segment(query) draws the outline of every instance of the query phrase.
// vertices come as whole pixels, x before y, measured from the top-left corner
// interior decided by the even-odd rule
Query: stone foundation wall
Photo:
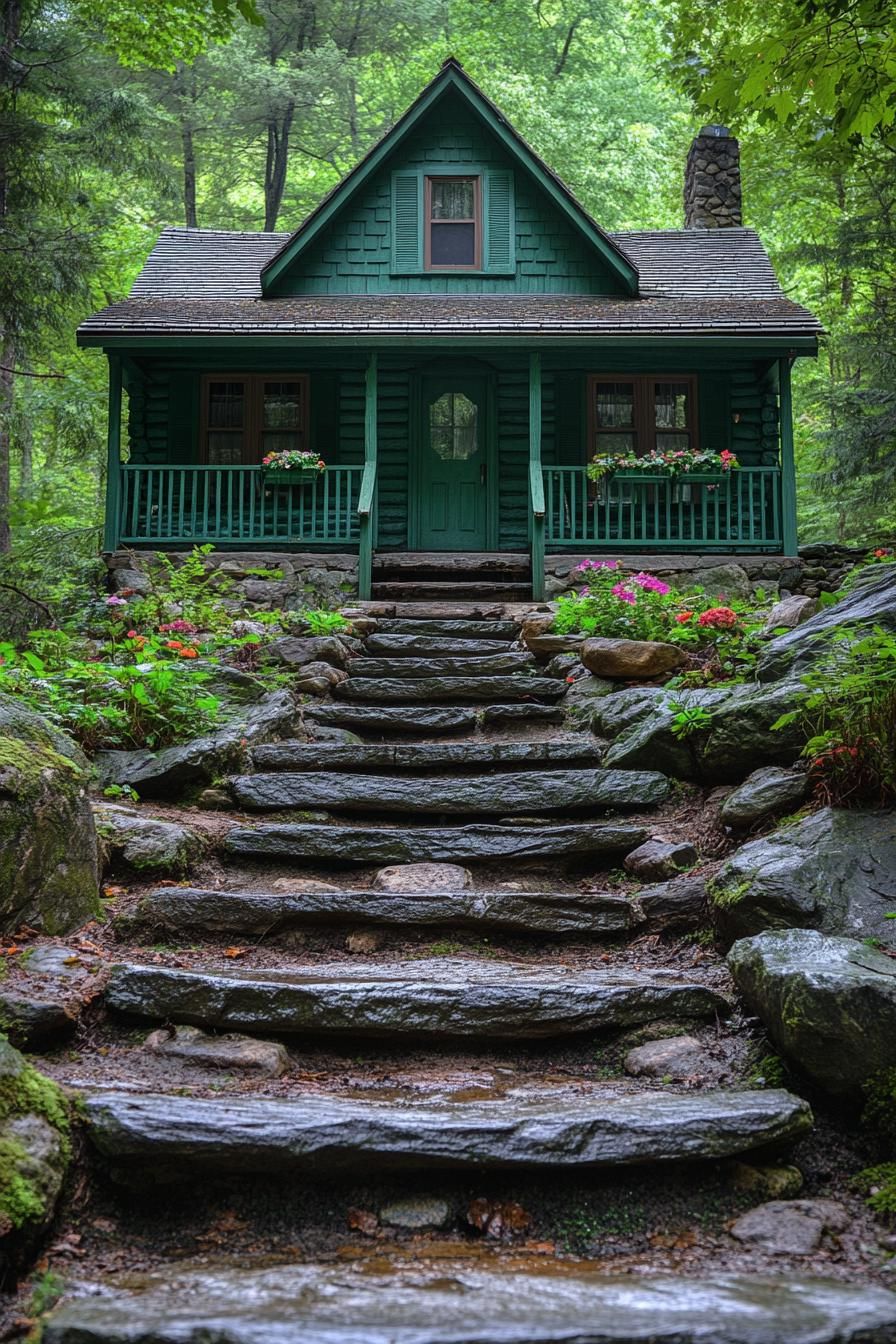
[[[623,573],[649,572],[681,589],[700,585],[717,598],[748,598],[758,587],[770,594],[798,594],[812,597],[837,590],[848,571],[868,555],[868,548],[851,548],[831,543],[817,543],[800,548],[798,557],[766,555],[633,555],[620,557]],[[586,584],[588,579],[575,571],[583,555],[558,555],[547,556],[546,594],[548,599]]]
[[[222,551],[210,553],[206,565],[228,582],[227,598],[233,602],[235,610],[268,609],[336,608],[358,597],[358,556],[353,554],[331,553],[291,553],[250,551],[244,552]],[[108,560],[112,590],[118,592],[128,588],[140,593],[148,591],[149,584],[145,567],[152,564],[153,552],[122,551],[115,552]],[[186,558],[187,553],[167,552],[168,556],[176,563]]]

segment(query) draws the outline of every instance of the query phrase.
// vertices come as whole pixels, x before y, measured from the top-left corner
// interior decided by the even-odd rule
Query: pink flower
[[[618,569],[620,565],[620,560],[596,560],[587,559],[576,565],[576,572],[580,572],[598,571],[603,569],[614,570]]]
[[[117,595],[114,594],[106,598],[105,604],[112,607],[123,606],[127,605],[127,600]]]
[[[629,589],[622,583],[618,583],[612,587],[612,595],[616,597],[620,600],[630,604],[635,604],[637,600],[636,594]]]
[[[641,572],[633,577],[632,582],[639,586],[644,590],[655,592],[660,595],[667,595],[670,591],[670,586],[656,577],[645,572]]]
[[[736,625],[738,621],[737,615],[732,609],[725,607],[710,608],[703,612],[698,619],[698,624],[704,628],[728,629]]]

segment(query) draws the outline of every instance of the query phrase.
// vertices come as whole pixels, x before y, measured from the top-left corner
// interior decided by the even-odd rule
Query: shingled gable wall
[[[459,95],[447,94],[422,121],[397,152],[334,221],[323,237],[297,260],[292,271],[277,283],[277,295],[368,293],[398,292],[504,294],[512,293],[621,294],[619,283],[539,186],[519,167]],[[425,169],[436,164],[450,165],[461,174],[467,167],[514,169],[516,245],[516,276],[390,275],[391,180],[394,171],[409,168]]]

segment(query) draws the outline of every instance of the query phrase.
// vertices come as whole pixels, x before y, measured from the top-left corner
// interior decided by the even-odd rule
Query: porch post
[[[366,373],[365,390],[364,466],[358,507],[359,517],[359,598],[365,601],[370,599],[372,580],[372,560],[376,526],[377,416],[377,354],[374,350],[370,356]]]
[[[797,528],[796,483],[794,452],[790,363],[788,355],[779,358],[779,406],[781,449],[782,531],[783,553],[788,556],[796,556],[798,547]]]
[[[534,600],[543,601],[545,593],[545,512],[541,454],[542,424],[542,390],[540,353],[532,352],[529,361],[529,489],[531,512],[531,534],[530,543],[532,594]]]
[[[122,372],[120,356],[111,352],[108,356],[109,370],[107,438],[107,474],[103,553],[112,553],[117,549],[120,531],[121,483],[121,465],[120,454],[121,440]]]

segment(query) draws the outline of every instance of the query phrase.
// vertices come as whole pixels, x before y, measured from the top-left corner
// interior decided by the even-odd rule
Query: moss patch
[[[728,908],[736,905],[745,899],[751,888],[750,882],[746,880],[727,883],[718,879],[708,882],[707,889],[712,904],[718,908]]]
[[[70,1118],[68,1103],[57,1085],[34,1069],[4,1038],[0,1036],[0,1234],[39,1230],[49,1221],[66,1170],[71,1159]],[[35,1126],[41,1142],[32,1147],[23,1140],[22,1124]],[[41,1125],[35,1125],[35,1116],[54,1132],[51,1137]]]

